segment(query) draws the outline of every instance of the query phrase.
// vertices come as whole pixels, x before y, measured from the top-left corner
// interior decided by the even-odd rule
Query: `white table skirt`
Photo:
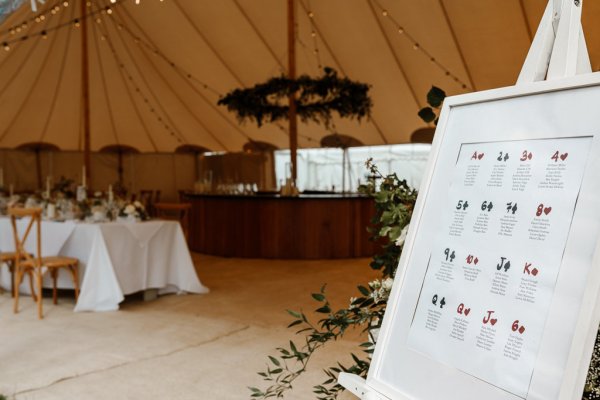
[[[180,225],[173,221],[150,221],[138,223],[113,222],[96,224],[86,223],[42,221],[42,256],[61,255],[79,259],[80,292],[75,311],[108,311],[117,310],[124,295],[148,289],[158,289],[160,294],[176,292],[208,293],[209,289],[202,285],[197,275]],[[14,240],[9,218],[0,218],[0,251],[7,252],[14,251]],[[66,271],[60,271],[57,284],[58,288],[73,288],[72,276]],[[7,268],[0,268],[0,282],[4,288],[10,288],[10,275]],[[34,230],[26,245],[28,251],[35,252],[36,239]],[[29,284],[25,278],[19,292],[28,293]],[[25,229],[27,220],[19,220],[18,225],[20,231]],[[51,287],[50,276],[44,276],[44,287]]]

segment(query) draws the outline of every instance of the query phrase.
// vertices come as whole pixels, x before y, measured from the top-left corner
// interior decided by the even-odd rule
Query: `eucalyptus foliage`
[[[329,126],[334,112],[342,118],[355,118],[359,121],[370,116],[372,104],[369,94],[370,85],[339,77],[334,69],[325,67],[323,76],[315,79],[305,74],[293,80],[285,76],[276,77],[250,88],[234,89],[219,100],[217,104],[226,106],[229,111],[236,113],[238,119],[241,123],[247,120],[256,122],[259,127],[265,122],[274,122],[288,119],[289,113],[288,99],[292,95],[296,96],[296,110],[297,114],[303,122],[311,121]]]
[[[428,123],[433,123],[437,125],[439,119],[439,115],[443,102],[446,97],[446,93],[441,89],[433,85],[427,95],[427,102],[429,106],[422,108],[418,113],[419,117],[423,120]]]

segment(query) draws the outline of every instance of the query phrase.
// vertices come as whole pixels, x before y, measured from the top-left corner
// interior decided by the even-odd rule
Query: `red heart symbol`
[[[464,312],[465,316],[469,316],[468,315],[470,312],[470,308],[466,309],[464,309]]]
[[[537,276],[538,272],[539,272],[537,268],[534,268],[531,272],[531,273],[533,276]]]
[[[528,158],[530,161],[532,158],[532,153],[529,153]]]
[[[474,260],[474,264],[477,265],[479,260],[477,259],[479,258],[475,258]]]
[[[563,161],[568,157],[568,153],[568,152],[561,155],[560,156],[561,160]]]
[[[551,212],[552,208],[553,207],[546,207],[548,208],[544,208],[544,210],[543,210],[546,215],[547,215]]]
[[[493,327],[497,322],[497,319],[491,319],[490,322],[490,323]]]
[[[484,154],[485,153],[482,153],[478,155],[478,159],[481,160],[483,158]]]
[[[520,334],[523,334],[525,330],[526,329],[522,326],[521,326],[518,331],[519,331]]]

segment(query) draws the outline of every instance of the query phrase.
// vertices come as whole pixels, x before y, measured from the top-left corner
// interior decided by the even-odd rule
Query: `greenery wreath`
[[[363,117],[369,117],[372,105],[368,92],[370,85],[339,77],[334,69],[326,67],[323,75],[319,78],[312,78],[305,74],[295,79],[290,79],[284,76],[272,78],[264,83],[258,84],[250,88],[234,89],[219,100],[217,105],[225,105],[229,111],[235,112],[239,121],[254,120],[260,128],[264,121],[271,122],[288,119],[289,105],[281,101],[296,93],[297,114],[303,122],[312,121],[329,126],[334,111],[342,118],[356,118],[360,121]]]

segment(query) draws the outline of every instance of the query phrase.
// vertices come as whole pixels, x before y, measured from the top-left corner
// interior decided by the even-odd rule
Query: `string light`
[[[314,11],[307,11],[307,15],[309,19],[311,31],[311,36],[313,40],[313,53],[316,57],[317,62],[317,66],[319,71],[323,69],[318,44],[317,32],[314,19]],[[310,0],[307,1],[308,6],[308,10],[311,10]]]
[[[436,59],[432,54],[420,45],[414,37],[407,32],[403,26],[398,23],[394,17],[390,14],[388,10],[382,7],[378,0],[368,0],[373,2],[380,10],[383,16],[394,25],[399,35],[409,41],[415,51],[420,51],[425,56],[435,65],[444,72],[444,74],[460,85],[464,89],[471,90],[468,85]]]
[[[139,84],[138,85],[126,66],[119,57],[114,46],[107,33],[103,32],[101,27],[100,30],[102,37],[106,42],[117,63],[131,84],[138,95],[147,106],[149,112],[156,116],[157,120],[162,127],[180,144],[184,144],[183,135],[174,128],[167,123],[163,121],[166,120],[157,112],[156,107],[152,106],[149,99],[142,91]]]

